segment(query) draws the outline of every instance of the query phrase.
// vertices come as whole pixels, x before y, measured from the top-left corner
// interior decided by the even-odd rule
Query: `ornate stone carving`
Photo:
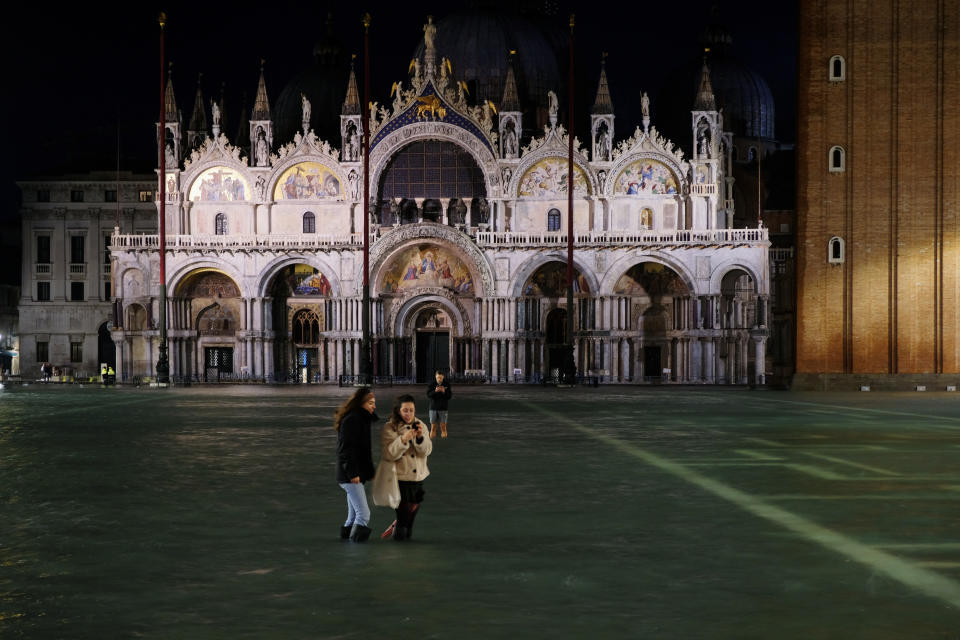
[[[393,299],[387,324],[384,328],[388,337],[396,335],[394,331],[400,311],[412,300],[420,297],[429,296],[443,298],[452,306],[456,308],[463,323],[461,329],[463,337],[471,337],[473,333],[470,316],[463,304],[462,299],[446,288],[432,287],[426,287],[408,290]]]

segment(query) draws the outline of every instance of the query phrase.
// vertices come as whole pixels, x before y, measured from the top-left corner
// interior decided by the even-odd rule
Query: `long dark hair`
[[[339,407],[335,413],[334,420],[334,430],[339,431],[342,419],[351,412],[356,409],[361,407],[366,400],[373,392],[370,387],[360,387]]]
[[[401,425],[406,424],[400,414],[400,409],[403,404],[408,402],[416,405],[415,400],[413,396],[409,394],[403,394],[396,398],[393,406],[390,420],[396,425]]]

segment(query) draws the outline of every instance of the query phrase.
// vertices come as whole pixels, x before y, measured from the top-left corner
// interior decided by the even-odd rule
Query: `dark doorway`
[[[233,347],[205,347],[205,381],[210,382],[218,382],[225,373],[227,378],[233,374]]]
[[[547,378],[559,380],[560,374],[564,366],[567,346],[566,333],[567,318],[565,309],[555,308],[548,313],[546,321]]]
[[[449,371],[449,348],[450,336],[449,332],[429,331],[422,331],[417,333],[416,355],[416,374],[418,383],[426,383],[432,378],[436,370],[441,370],[445,372]]]
[[[116,348],[111,338],[110,331],[108,327],[108,323],[104,322],[100,327],[98,331],[98,358],[97,360],[99,364],[106,364],[110,367],[116,370]]]
[[[317,381],[320,371],[319,348],[299,348],[297,351],[297,375],[299,383],[306,384]]]
[[[662,378],[661,359],[661,346],[644,346],[644,377],[647,379],[656,379],[658,380]]]

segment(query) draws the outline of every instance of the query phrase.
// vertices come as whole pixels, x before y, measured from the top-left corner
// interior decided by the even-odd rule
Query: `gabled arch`
[[[736,259],[731,259],[713,267],[711,272],[709,293],[716,294],[721,291],[722,283],[725,276],[730,272],[736,270],[740,270],[746,273],[756,284],[756,291],[759,295],[768,293],[768,282],[766,278],[759,277],[758,269],[754,267]]]
[[[518,192],[521,181],[530,169],[539,162],[551,158],[559,158],[565,165],[568,160],[568,150],[555,144],[550,144],[524,156],[514,170],[509,183],[505,188],[504,198],[519,198]],[[581,170],[586,178],[588,186],[587,196],[594,196],[599,194],[599,188],[597,178],[586,157],[579,152],[575,152],[573,158],[575,167]]]
[[[565,253],[557,252],[538,254],[525,262],[516,270],[509,286],[509,295],[515,298],[523,297],[523,290],[524,286],[537,270],[549,263],[554,262],[566,263],[567,257]],[[591,296],[596,296],[599,289],[600,283],[590,267],[584,263],[575,254],[574,259],[574,267],[587,282]]]
[[[614,295],[614,288],[619,279],[635,265],[645,262],[651,262],[660,264],[676,273],[684,283],[691,295],[703,295],[707,292],[698,291],[696,285],[697,281],[689,270],[687,265],[679,261],[671,254],[664,252],[653,252],[643,255],[627,255],[609,266],[602,278],[599,291],[601,295]]]
[[[225,261],[220,261],[206,258],[185,263],[173,269],[168,275],[168,291],[175,294],[184,282],[194,274],[204,271],[213,271],[223,274],[232,280],[240,292],[240,297],[248,297],[248,293],[244,291],[244,280],[241,274],[231,265]]]
[[[471,132],[454,124],[440,121],[419,121],[401,126],[383,137],[371,151],[370,162],[371,171],[370,185],[379,185],[383,173],[393,155],[402,148],[415,141],[436,140],[451,142],[467,151],[474,159],[484,176],[487,198],[497,198],[501,196],[502,190],[498,160],[486,143]]]
[[[382,269],[388,264],[391,257],[399,250],[410,244],[417,242],[432,242],[454,246],[466,258],[464,262],[474,267],[479,278],[474,280],[474,295],[478,297],[493,295],[495,290],[495,279],[493,270],[486,257],[468,236],[454,228],[436,223],[425,222],[420,224],[403,225],[384,235],[373,244],[370,250],[370,278],[373,283],[379,281]],[[362,289],[361,263],[357,267],[357,293]]]
[[[341,293],[341,281],[339,275],[339,271],[326,261],[326,256],[322,254],[285,254],[270,261],[262,268],[255,284],[255,297],[265,297],[269,295],[269,287],[273,280],[283,268],[297,264],[305,264],[317,269],[326,276],[331,286],[330,297],[339,297]]]

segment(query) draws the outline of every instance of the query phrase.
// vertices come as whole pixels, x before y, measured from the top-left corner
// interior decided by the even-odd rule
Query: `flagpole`
[[[568,194],[567,239],[567,322],[564,367],[563,378],[562,382],[567,385],[575,385],[576,373],[576,364],[574,356],[574,299],[573,295],[574,285],[573,247],[574,233],[573,217],[574,207],[574,195],[575,189],[573,156],[574,124],[574,34],[575,16],[571,12],[569,20],[570,33],[569,42],[568,112],[568,169],[567,190]]]
[[[371,341],[371,307],[369,277],[370,207],[369,152],[369,80],[370,76],[369,49],[369,28],[371,24],[371,17],[369,13],[365,13],[362,19],[364,30],[364,87],[362,128],[363,132],[363,165],[364,183],[363,206],[363,272],[362,295],[362,332],[360,362],[360,384],[372,384]]]
[[[157,383],[164,385],[169,384],[169,369],[166,314],[167,298],[165,264],[165,203],[166,199],[165,184],[165,135],[166,131],[165,122],[165,71],[164,32],[166,21],[166,13],[161,13],[159,17],[160,33],[160,98],[159,155],[160,178],[159,183],[159,248],[160,288],[159,321],[160,339],[158,359],[156,365]]]

